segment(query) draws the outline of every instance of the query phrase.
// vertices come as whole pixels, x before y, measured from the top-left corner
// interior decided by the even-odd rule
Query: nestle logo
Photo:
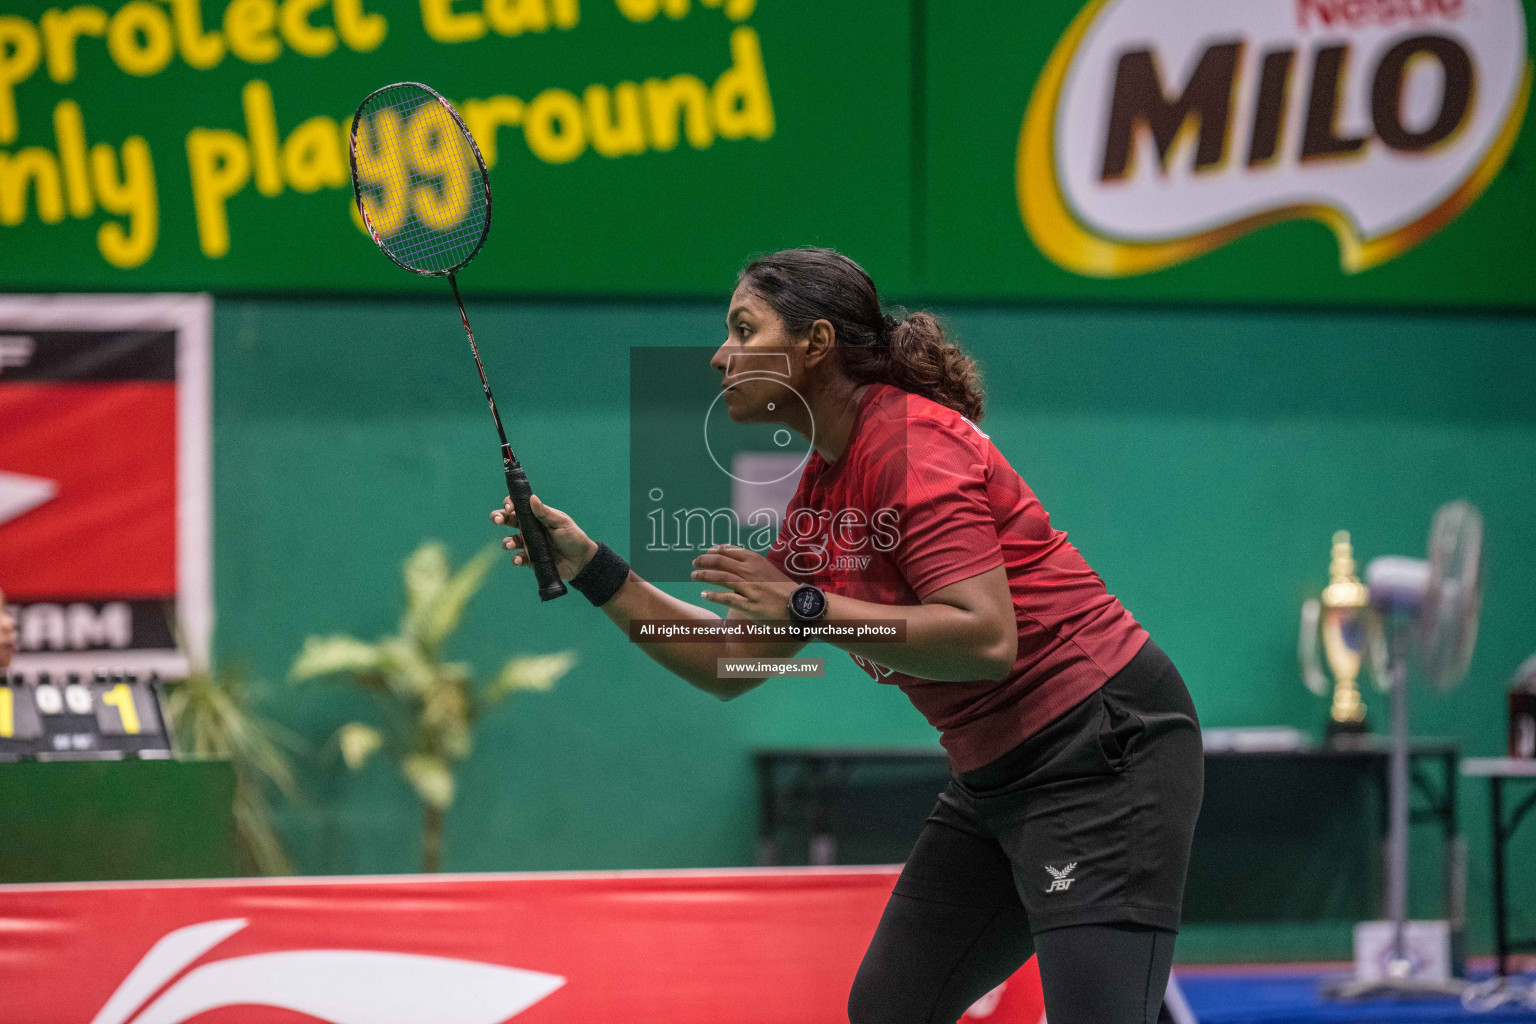
[[[1456,21],[1464,12],[1465,0],[1296,0],[1297,25],[1304,30],[1315,28],[1359,28],[1371,26],[1389,26],[1402,22],[1420,22],[1436,18]]]

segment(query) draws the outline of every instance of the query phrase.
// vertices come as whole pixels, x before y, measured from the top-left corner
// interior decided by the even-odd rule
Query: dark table
[[[1507,958],[1511,952],[1536,951],[1536,939],[1511,940],[1508,935],[1506,869],[1505,858],[1507,842],[1536,803],[1536,786],[1529,792],[1506,819],[1503,809],[1503,786],[1508,779],[1536,782],[1536,760],[1508,758],[1475,758],[1465,761],[1461,771],[1468,777],[1483,777],[1489,780],[1492,826],[1493,885],[1495,938],[1499,977],[1507,977]]]
[[[1376,737],[1364,737],[1345,747],[1308,747],[1290,750],[1209,750],[1206,754],[1206,799],[1196,832],[1185,911],[1190,922],[1278,920],[1359,920],[1381,913],[1376,897],[1383,882],[1380,841],[1387,827],[1389,749]],[[937,747],[769,748],[754,752],[760,805],[757,863],[770,866],[787,860],[793,847],[805,848],[809,864],[896,862],[904,860],[949,772],[945,753]],[[1451,741],[1416,740],[1411,749],[1412,821],[1437,824],[1444,852],[1443,904],[1458,955],[1464,918],[1464,845],[1457,828],[1458,747]],[[1289,859],[1275,854],[1281,845],[1298,852]]]

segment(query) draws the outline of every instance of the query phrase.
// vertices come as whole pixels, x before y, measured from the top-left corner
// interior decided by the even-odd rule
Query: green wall
[[[1489,563],[1482,635],[1469,679],[1452,695],[1415,690],[1414,731],[1461,738],[1466,755],[1497,754],[1503,746],[1505,680],[1536,644],[1536,493],[1536,321],[1496,316],[954,306],[943,310],[986,369],[991,401],[985,427],[1109,584],[1181,666],[1206,726],[1321,723],[1325,707],[1302,688],[1294,658],[1298,604],[1325,584],[1331,531],[1353,530],[1358,558],[1423,551],[1431,512],[1443,501],[1466,496],[1485,512]],[[215,430],[217,651],[270,681],[268,709],[315,744],[303,775],[309,801],[284,813],[285,832],[304,873],[411,871],[419,860],[417,811],[407,789],[381,765],[350,777],[326,738],[367,705],[344,688],[288,689],[282,678],[305,634],[343,630],[367,636],[391,629],[398,607],[398,561],[424,537],[442,537],[461,558],[499,536],[486,517],[501,495],[494,439],[451,306],[437,302],[225,301],[215,307]],[[776,682],[726,705],[661,672],[577,597],[541,607],[525,577],[498,571],[471,610],[453,653],[490,670],[509,652],[577,648],[582,664],[550,694],[521,697],[485,722],[449,824],[446,868],[457,871],[751,864],[757,805],[748,752],[759,744],[932,744],[934,735],[896,689],[877,686],[833,650],[827,679]],[[720,304],[546,305],[477,301],[471,310],[517,449],[543,495],[620,548],[627,543],[627,350],[631,345],[717,343]],[[1486,787],[1464,784],[1463,825],[1470,840],[1474,949],[1489,948]],[[1535,931],[1536,876],[1515,872],[1514,927]],[[1318,942],[1275,931],[1258,943],[1271,954],[1319,955]],[[1220,957],[1226,941],[1190,939],[1185,948]],[[1433,892],[1433,865],[1421,859],[1415,885]],[[1529,838],[1512,855],[1536,856]]]

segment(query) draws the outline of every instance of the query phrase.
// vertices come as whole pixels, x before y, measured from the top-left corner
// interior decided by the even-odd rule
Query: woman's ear
[[[805,362],[805,366],[814,366],[831,356],[836,343],[835,328],[826,319],[818,319],[809,328]]]

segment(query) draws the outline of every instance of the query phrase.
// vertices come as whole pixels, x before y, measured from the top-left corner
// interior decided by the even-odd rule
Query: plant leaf
[[[459,625],[467,602],[480,590],[489,571],[497,561],[499,549],[498,545],[487,545],[447,580],[416,612],[412,619],[415,633],[420,642],[430,650],[436,651]]]
[[[467,757],[472,748],[472,713],[468,688],[462,684],[443,683],[434,688],[423,700],[417,721],[418,750],[429,751],[451,761]]]
[[[235,774],[234,810],[237,842],[243,871],[255,870],[265,874],[284,874],[292,871],[275,828],[266,792],[270,785],[292,801],[300,797],[288,751],[302,748],[295,736],[254,711],[255,688],[246,682],[238,668],[227,666],[213,672],[195,664],[185,679],[167,683],[167,708],[179,752],[193,756],[229,759]]]
[[[570,650],[551,654],[514,657],[507,661],[496,679],[485,691],[484,698],[487,703],[495,704],[515,691],[546,691],[552,688],[555,682],[570,671],[577,661],[577,654]]]
[[[243,860],[262,875],[288,875],[293,873],[292,865],[278,837],[270,808],[259,786],[237,781],[233,803],[236,833]]]
[[[455,794],[454,779],[450,765],[442,758],[426,754],[412,754],[403,758],[401,766],[403,774],[423,803],[438,810],[445,810],[452,805]]]
[[[387,637],[379,642],[380,669],[389,691],[405,698],[420,698],[434,688],[436,673],[432,660],[415,644],[399,637]]]
[[[450,579],[451,569],[447,546],[440,541],[426,541],[416,548],[402,564],[406,598],[406,607],[401,626],[403,635],[414,635],[419,632],[421,619]]]
[[[337,731],[336,738],[344,761],[349,769],[357,771],[362,769],[372,754],[383,746],[384,736],[376,729],[360,722],[352,722],[344,725]]]
[[[334,635],[329,637],[312,636],[306,639],[303,647],[290,670],[290,679],[296,682],[334,673],[347,672],[358,674],[377,672],[380,666],[380,652],[379,647],[345,635]]]

